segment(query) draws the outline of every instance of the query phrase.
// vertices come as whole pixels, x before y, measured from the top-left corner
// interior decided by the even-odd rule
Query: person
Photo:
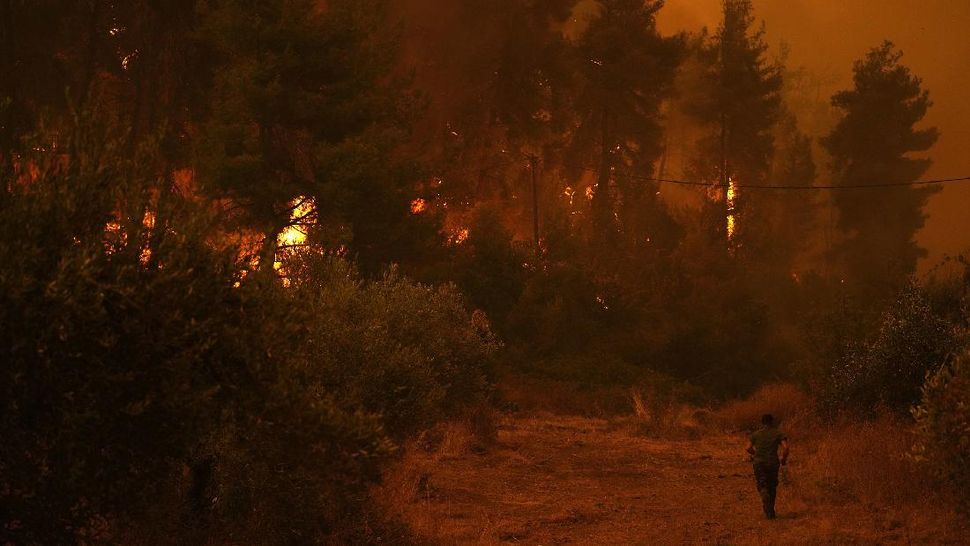
[[[761,419],[762,427],[752,434],[746,450],[751,456],[757,488],[761,498],[765,516],[769,519],[775,519],[775,503],[778,481],[779,465],[786,465],[789,454],[789,446],[787,437],[777,428],[774,417],[770,414],[764,414]],[[781,452],[779,457],[779,448]]]

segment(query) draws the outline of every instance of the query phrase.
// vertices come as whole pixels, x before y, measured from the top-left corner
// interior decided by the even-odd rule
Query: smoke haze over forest
[[[0,545],[445,544],[963,544],[970,530],[970,236],[970,0],[0,0]]]
[[[833,93],[850,85],[852,63],[868,50],[886,39],[893,41],[905,55],[904,60],[923,81],[934,103],[922,125],[938,127],[942,136],[927,155],[934,161],[925,178],[959,177],[970,174],[970,102],[965,98],[970,82],[970,43],[964,31],[970,24],[970,2],[958,0],[755,0],[755,16],[766,23],[766,39],[776,55],[782,42],[790,47],[789,66],[794,69],[805,67],[818,81],[817,95],[819,102],[826,105]],[[932,196],[926,210],[929,217],[916,238],[929,254],[921,262],[921,270],[932,267],[945,255],[957,255],[970,247],[970,185],[955,184]],[[721,0],[668,0],[658,16],[658,24],[664,32],[695,31],[705,26],[715,30],[721,17]],[[813,137],[823,136],[831,127],[812,127],[804,117],[805,112],[797,112],[806,131],[819,130]],[[829,176],[822,157],[818,157],[820,181]]]

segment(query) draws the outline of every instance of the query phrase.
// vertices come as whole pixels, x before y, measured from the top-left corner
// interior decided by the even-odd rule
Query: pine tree
[[[639,238],[643,233],[644,216],[664,214],[656,197],[656,187],[629,175],[651,175],[662,150],[662,123],[661,106],[672,90],[674,76],[682,56],[683,42],[680,37],[663,37],[656,28],[656,16],[664,2],[644,2],[640,0],[603,0],[598,3],[598,12],[575,45],[577,81],[573,106],[576,122],[568,149],[568,157],[574,162],[582,162],[597,166],[597,182],[592,201],[593,229],[599,239],[613,237],[618,228],[617,217],[630,238]]]
[[[758,250],[766,253],[757,257],[766,261],[782,275],[787,276],[795,270],[797,258],[809,248],[813,236],[818,205],[818,197],[815,192],[804,190],[766,190],[753,198],[753,205],[760,208],[751,211],[751,215],[762,221],[758,226],[767,228],[759,239]],[[785,113],[776,128],[776,147],[769,179],[771,186],[788,187],[813,186],[817,174],[812,152],[812,139],[801,131],[793,114]]]
[[[470,0],[459,2],[444,0],[406,0],[396,6],[405,21],[406,64],[415,70],[415,85],[427,99],[428,106],[418,122],[412,144],[415,153],[428,163],[432,180],[439,181],[428,185],[424,196],[439,209],[446,209],[450,217],[466,223],[474,217],[470,210],[486,201],[499,202],[506,213],[501,220],[508,225],[518,220],[531,233],[533,226],[532,172],[530,159],[539,165],[554,157],[566,128],[569,84],[567,42],[560,27],[569,14],[572,0],[537,2],[526,0]],[[540,202],[550,203],[558,191],[550,195],[540,174],[537,178]]]
[[[931,105],[928,91],[922,89],[922,81],[901,63],[902,55],[891,42],[885,42],[856,63],[854,69],[854,88],[834,94],[832,104],[843,111],[843,117],[822,143],[832,157],[831,167],[836,185],[849,186],[909,183],[919,179],[931,165],[930,159],[908,157],[911,153],[929,150],[939,137],[936,128],[916,128]],[[905,278],[915,271],[918,259],[926,253],[913,239],[926,220],[923,210],[929,196],[939,189],[926,187],[889,187],[876,189],[845,189],[834,194],[834,204],[839,214],[838,225],[846,240],[834,250],[851,290],[868,299],[890,297],[905,284]]]
[[[354,1],[277,0],[266,2],[227,0],[206,5],[203,28],[214,52],[212,88],[208,100],[212,112],[202,125],[199,147],[202,183],[210,194],[231,199],[239,208],[244,225],[264,235],[260,258],[261,270],[271,270],[277,252],[279,235],[293,224],[293,210],[302,207],[329,234],[326,241],[333,247],[347,245],[368,272],[405,251],[410,195],[405,191],[411,183],[394,152],[406,130],[412,96],[393,76],[395,46],[386,25],[384,0]]]
[[[738,185],[765,183],[768,177],[774,145],[773,129],[779,116],[783,78],[781,67],[767,59],[767,46],[764,40],[765,25],[756,28],[751,0],[723,0],[723,22],[715,35],[702,38],[698,55],[705,68],[705,84],[690,113],[710,129],[698,144],[697,156],[690,170],[693,177],[721,185],[719,215],[728,217],[727,230],[737,246],[744,245],[746,226],[743,218],[753,206],[746,203],[749,197],[739,190],[725,191],[732,182]]]

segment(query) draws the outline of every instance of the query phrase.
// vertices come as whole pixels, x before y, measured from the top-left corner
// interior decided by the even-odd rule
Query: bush
[[[926,375],[939,369],[959,343],[955,329],[931,309],[918,286],[910,284],[883,316],[877,332],[870,340],[848,349],[845,357],[834,367],[823,397],[824,406],[831,411],[848,408],[869,412],[880,406],[904,413],[919,399],[920,387]]]
[[[234,253],[211,248],[205,241],[212,219],[190,202],[163,189],[138,159],[124,159],[124,150],[96,131],[79,131],[61,140],[63,148],[22,158],[3,175],[0,203],[0,403],[3,408],[0,424],[0,511],[4,518],[0,532],[14,544],[68,543],[85,534],[92,541],[111,518],[135,517],[165,491],[176,471],[218,417],[217,377],[232,370],[220,347],[241,322],[243,302],[232,286],[238,279]]]
[[[17,166],[3,165],[0,195],[0,513],[0,543],[29,544],[108,543],[307,543],[356,540],[341,533],[356,526],[365,509],[365,491],[394,449],[389,437],[401,438],[486,397],[486,360],[497,344],[482,317],[466,313],[454,289],[425,287],[405,280],[393,271],[377,282],[364,282],[347,262],[311,254],[287,264],[286,271],[297,275],[288,288],[272,276],[243,274],[247,264],[238,248],[225,244],[224,226],[207,205],[175,192],[167,180],[153,172],[152,150],[133,155],[84,119],[55,151],[19,158]]]
[[[916,421],[917,441],[913,452],[917,460],[923,462],[939,478],[962,494],[962,500],[970,507],[970,441],[970,353],[965,353],[950,364],[929,375],[922,389],[922,400],[912,411]]]
[[[295,273],[291,287],[294,304],[306,310],[307,340],[301,355],[309,374],[345,408],[379,415],[387,433],[399,440],[482,402],[487,393],[487,362],[499,345],[482,313],[468,314],[457,291],[452,286],[430,287],[404,279],[393,267],[381,280],[364,282],[353,267],[341,259],[307,251],[292,258],[285,268]]]
[[[906,455],[912,438],[909,423],[895,413],[885,413],[870,419],[843,418],[824,424],[820,424],[813,430],[810,422],[798,427],[787,427],[786,431],[793,440],[793,464],[803,486],[809,487],[813,497],[819,494],[832,497],[840,503],[848,500],[887,507],[916,506],[932,502],[937,510],[936,503],[945,504],[940,498],[933,499],[934,489],[927,486],[925,477]]]

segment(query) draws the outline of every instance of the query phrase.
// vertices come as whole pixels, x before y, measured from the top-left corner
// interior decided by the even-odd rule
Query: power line
[[[874,184],[818,185],[801,185],[781,186],[774,184],[733,184],[734,187],[741,189],[764,190],[862,190],[880,188],[900,188],[912,186],[929,186],[937,184],[947,184],[953,182],[970,182],[970,176],[962,176],[955,178],[939,178],[931,180],[917,180],[910,182],[882,182]],[[681,180],[674,178],[657,178],[641,175],[625,173],[623,175],[636,180],[666,184],[677,184],[683,186],[700,186],[718,188],[725,188],[733,185],[716,182],[701,182],[694,180]],[[595,167],[581,167],[583,171],[598,172]]]
[[[906,182],[889,182],[869,184],[827,185],[784,185],[762,184],[733,184],[734,188],[742,189],[778,190],[782,191],[791,190],[797,191],[826,190],[877,189],[937,185],[941,185],[949,183],[965,183],[970,182],[970,176],[921,180]],[[491,175],[489,171],[505,168],[514,164],[519,164],[526,168],[530,166],[524,162],[530,160],[532,156],[509,150],[509,155],[518,157],[510,157],[500,162],[482,167],[470,167],[447,172],[448,176],[461,176],[472,173],[487,177]],[[619,174],[638,181],[672,184],[686,186],[716,188],[728,187],[732,184],[723,184],[719,182],[709,182],[659,177],[654,177],[620,172]],[[600,170],[595,167],[564,164],[564,166],[595,173]]]

